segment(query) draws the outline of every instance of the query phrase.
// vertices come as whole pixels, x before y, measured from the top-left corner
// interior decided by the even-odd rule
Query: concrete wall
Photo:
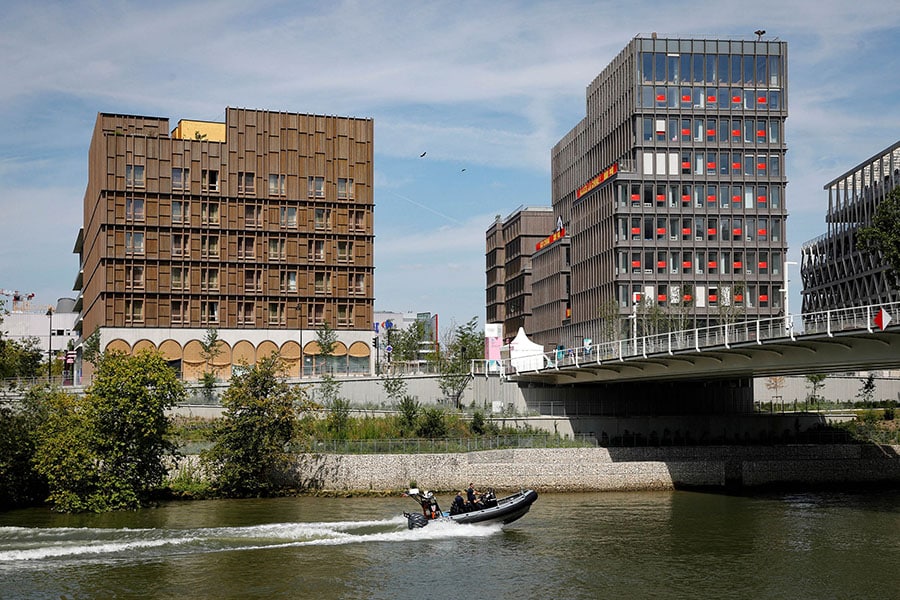
[[[402,490],[414,483],[420,488],[447,492],[464,488],[470,482],[481,488],[490,486],[500,490],[533,489],[540,491],[618,491],[661,490],[688,487],[733,487],[738,486],[858,484],[874,483],[894,485],[900,483],[900,446],[884,447],[852,445],[798,446],[763,447],[516,449],[454,454],[392,455],[306,455],[301,458],[297,474],[303,485],[317,489],[339,491],[381,491]]]

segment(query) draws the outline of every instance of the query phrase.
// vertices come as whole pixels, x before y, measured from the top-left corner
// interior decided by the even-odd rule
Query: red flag
[[[891,316],[886,310],[882,308],[876,315],[874,319],[875,324],[882,330],[885,330],[892,320]]]

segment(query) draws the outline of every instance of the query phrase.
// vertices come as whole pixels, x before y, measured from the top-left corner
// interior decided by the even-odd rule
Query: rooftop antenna
[[[766,31],[762,29],[759,29],[754,32],[757,36],[757,41],[761,41],[761,37],[766,33]]]

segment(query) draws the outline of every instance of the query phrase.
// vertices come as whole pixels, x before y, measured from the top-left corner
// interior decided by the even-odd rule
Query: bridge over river
[[[501,375],[509,380],[525,383],[537,383],[550,386],[576,384],[695,380],[737,379],[783,375],[900,368],[900,303],[828,311],[804,315],[800,332],[800,317],[794,315],[760,320],[736,322],[710,327],[667,332],[540,353],[521,355],[503,359],[500,365]]]

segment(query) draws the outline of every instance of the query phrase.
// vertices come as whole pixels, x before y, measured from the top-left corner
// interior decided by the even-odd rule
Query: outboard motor
[[[408,522],[408,529],[420,528],[424,527],[428,524],[428,520],[423,514],[415,513],[404,513],[407,518]]]

